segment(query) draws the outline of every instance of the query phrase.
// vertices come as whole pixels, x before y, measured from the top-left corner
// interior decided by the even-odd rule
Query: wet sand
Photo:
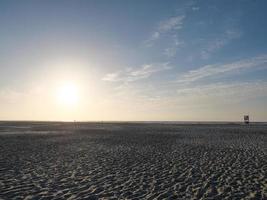
[[[267,124],[253,124],[248,126],[240,124],[179,124],[139,123],[68,123],[52,122],[48,123],[42,122],[0,122],[0,199],[267,199]]]

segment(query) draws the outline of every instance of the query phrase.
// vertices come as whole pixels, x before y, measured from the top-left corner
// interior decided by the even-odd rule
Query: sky
[[[40,1],[0,0],[0,120],[37,120],[128,121],[239,121],[248,113],[252,121],[267,121],[267,4],[266,0],[204,0],[98,0],[80,0],[74,1],[52,0]]]

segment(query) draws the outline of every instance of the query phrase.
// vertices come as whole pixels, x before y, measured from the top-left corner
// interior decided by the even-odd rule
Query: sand
[[[248,126],[240,124],[181,124],[133,123],[80,123],[75,125],[71,123],[19,122],[0,122],[0,199],[267,199],[267,124],[253,124]]]

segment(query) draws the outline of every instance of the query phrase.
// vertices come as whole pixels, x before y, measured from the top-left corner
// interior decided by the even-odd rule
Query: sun
[[[67,83],[62,84],[58,89],[56,93],[58,103],[61,105],[71,107],[77,106],[79,99],[79,91],[77,85],[71,82],[67,82]]]

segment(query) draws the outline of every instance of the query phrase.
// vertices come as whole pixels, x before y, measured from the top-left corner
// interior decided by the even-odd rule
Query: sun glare
[[[60,105],[62,105],[72,107],[77,105],[78,103],[79,98],[78,89],[76,85],[72,83],[66,83],[62,85],[58,88],[57,95],[57,100]]]

